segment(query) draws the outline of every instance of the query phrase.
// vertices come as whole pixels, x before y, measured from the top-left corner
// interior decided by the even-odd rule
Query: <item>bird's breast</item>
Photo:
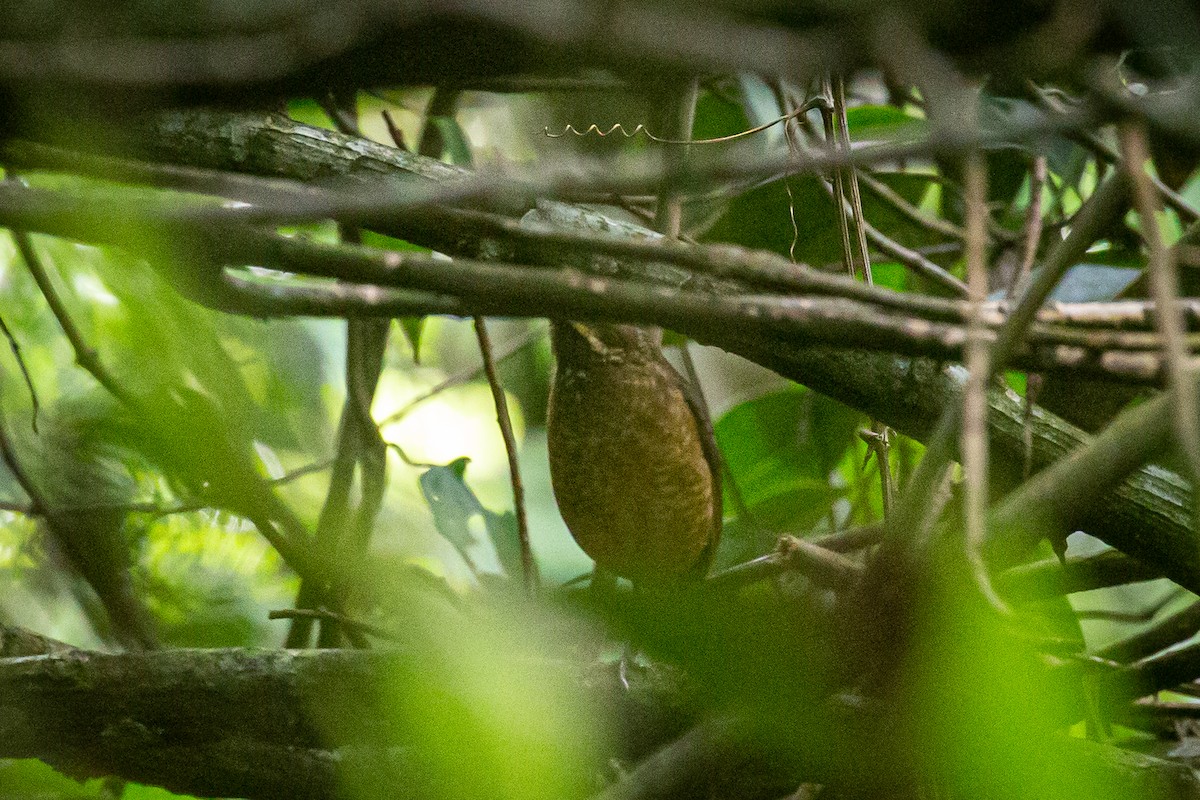
[[[659,370],[621,368],[618,376],[604,369],[578,370],[561,364],[552,387],[548,427],[549,453],[552,484],[563,518],[580,547],[601,567],[638,582],[661,582],[693,572],[714,538],[714,478],[702,447],[697,423],[680,387],[665,379]]]

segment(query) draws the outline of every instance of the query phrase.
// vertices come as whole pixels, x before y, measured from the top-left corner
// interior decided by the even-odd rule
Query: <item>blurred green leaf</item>
[[[501,565],[507,575],[515,577],[523,575],[523,566],[516,515],[510,511],[497,513],[485,510],[484,520],[487,531]]]
[[[907,138],[925,135],[928,127],[924,119],[902,109],[887,105],[861,105],[848,108],[846,114],[847,124],[852,142],[889,138]]]
[[[45,763],[32,759],[0,760],[0,796],[17,800],[40,798],[53,798],[57,800],[105,800],[110,797],[101,780],[92,780],[82,783],[59,773]]]
[[[443,156],[449,156],[449,163],[464,166],[470,166],[473,160],[469,141],[456,118],[445,116],[435,116],[429,120],[437,129],[441,136]]]
[[[757,75],[750,73],[743,73],[738,76],[738,83],[744,110],[742,117],[744,125],[743,129],[767,124],[779,118],[782,114],[777,96],[773,88]],[[782,146],[785,138],[782,123],[758,134],[762,139],[764,151],[772,147]],[[722,133],[705,132],[704,136],[724,135],[737,131],[732,130]],[[698,132],[697,138],[702,138]],[[700,116],[698,107],[698,121]]]
[[[426,317],[405,317],[398,320],[401,329],[413,352],[413,362],[419,365],[421,362],[421,353],[420,349],[422,337],[425,327]]]
[[[830,503],[844,491],[831,482],[831,475],[847,450],[857,440],[856,432],[863,422],[861,414],[802,387],[793,387],[756,398],[731,409],[716,423],[715,431],[730,471],[750,509],[761,522],[776,530],[806,531],[828,513]],[[727,507],[732,507],[732,498],[726,497]]]
[[[195,800],[189,795],[182,795],[176,794],[159,787],[142,785],[137,783],[126,783],[120,800]]]
[[[431,467],[420,476],[419,483],[423,495],[432,513],[437,531],[460,551],[475,544],[476,540],[470,529],[470,519],[485,510],[474,493],[465,483],[464,476],[467,459],[461,458],[448,465]]]
[[[692,132],[692,139],[707,139],[723,137],[738,133],[757,123],[750,123],[741,106],[713,92],[702,92],[697,100],[695,120]],[[773,117],[779,116],[776,112]]]

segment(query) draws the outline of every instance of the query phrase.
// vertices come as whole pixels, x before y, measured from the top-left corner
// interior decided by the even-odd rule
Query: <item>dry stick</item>
[[[524,581],[527,592],[532,596],[540,590],[540,576],[532,550],[522,482],[515,439],[505,393],[496,370],[492,346],[484,318],[477,315],[474,319],[474,327],[496,411],[498,424],[503,437],[510,473]]]
[[[865,282],[869,285],[874,285],[869,258],[861,196],[855,168],[849,167],[843,171],[848,181],[850,192],[849,197],[857,236],[858,254],[862,268]],[[833,80],[834,117],[837,130],[837,148],[849,151],[851,146],[846,110],[844,79],[839,73]]]
[[[816,543],[794,536],[781,536],[778,541],[774,553],[725,569],[708,577],[704,584],[706,589],[717,591],[734,590],[788,572],[794,572],[805,576],[822,586],[837,590],[841,590],[854,585],[863,572],[863,566],[857,561]]]
[[[858,179],[869,191],[912,222],[932,232],[951,239],[964,240],[966,235],[963,229],[947,220],[927,215],[884,182],[867,171],[858,171]]]
[[[960,448],[964,477],[965,551],[977,588],[993,607],[1003,612],[1009,611],[994,589],[984,558],[984,550],[986,539],[989,480],[988,413],[987,387],[992,373],[991,361],[985,326],[981,322],[977,309],[987,296],[988,280],[986,260],[987,174],[983,154],[977,151],[968,155],[964,164],[964,198],[966,206],[966,266],[972,302],[976,310],[968,326],[964,362],[969,374],[963,392],[962,428],[960,436]]]
[[[870,436],[865,438],[869,451],[874,454],[879,469],[883,512],[885,521],[891,515],[894,494],[890,469],[889,438],[886,426],[876,420],[872,420]],[[858,171],[851,167],[845,170],[850,190],[849,204],[855,227],[859,261],[862,266],[864,280],[867,285],[874,285],[867,241],[867,228],[858,181]],[[833,81],[833,114],[836,122],[837,146],[848,151],[851,146],[846,107],[844,77],[839,73]],[[838,208],[839,214],[844,218],[846,211]]]
[[[815,342],[958,360],[965,337],[964,327],[889,314],[859,302],[836,298],[722,294],[669,287],[648,295],[647,283],[565,270],[557,272],[523,266],[461,259],[449,262],[415,254],[353,250],[250,231],[223,231],[246,251],[236,255],[234,243],[218,243],[213,249],[214,258],[253,258],[286,271],[382,286],[419,286],[430,292],[454,292],[462,297],[459,308],[506,316],[539,316],[568,313],[588,315],[590,319],[646,324],[665,323],[681,331],[701,335],[733,329],[765,330],[782,337],[803,337]],[[1035,324],[1026,332],[1031,349],[1020,352],[1021,363],[1032,370],[1070,369],[1146,385],[1161,380],[1157,334],[1135,331],[1125,332]],[[384,315],[395,308],[385,295],[379,303],[364,297],[352,302],[334,285],[276,286],[266,291],[281,302],[280,310],[297,311],[286,299],[293,289],[300,289],[306,298],[304,314],[327,316]],[[998,325],[1002,317],[987,305],[987,323]],[[263,297],[253,303],[260,314],[268,310]],[[241,309],[242,305],[217,302],[218,309]],[[234,273],[225,273],[225,279],[248,285]],[[1200,334],[1189,335],[1189,344],[1200,344]]]
[[[801,335],[839,346],[853,346],[946,358],[959,358],[964,335],[961,327],[902,318],[854,301],[768,295],[725,295],[674,288],[648,295],[645,282],[559,271],[462,259],[448,262],[417,254],[350,249],[279,236],[250,229],[224,229],[220,240],[204,240],[214,259],[258,259],[263,264],[288,271],[384,286],[420,287],[431,292],[452,292],[471,303],[474,312],[521,316],[543,316],[548,313],[589,315],[591,319],[644,323],[650,319],[689,332],[752,328],[790,336]],[[1116,333],[1035,326],[1028,334],[1039,346],[1051,343],[1072,345],[1066,348],[1039,348],[1022,354],[1023,363],[1042,369],[1062,365],[1141,382],[1158,380],[1159,356],[1146,350],[1157,345],[1155,337],[1140,332]],[[382,313],[389,305],[330,304],[323,313]],[[1115,348],[1144,351],[1091,353]]]
[[[1035,259],[1043,228],[1043,207],[1042,192],[1047,179],[1048,165],[1046,156],[1040,154],[1034,157],[1030,172],[1029,203],[1026,213],[1022,236],[1023,246],[1021,262],[1009,288],[1009,295],[1012,295],[1015,287],[1027,279]]]
[[[865,227],[865,234],[878,249],[919,275],[948,289],[958,295],[965,296],[968,292],[965,283],[926,257],[919,251],[906,247],[868,223]]]
[[[857,278],[850,238],[848,221],[845,208],[847,201],[845,186],[845,168],[840,166],[833,169],[833,193],[842,245],[843,265],[851,279]],[[835,120],[835,111],[833,103],[834,92],[831,79],[828,72],[823,79],[822,92],[832,100],[829,106],[821,108],[824,126],[826,150],[832,154],[842,153],[843,149],[839,144],[839,138]],[[847,146],[843,151],[850,152]]]
[[[1048,164],[1046,156],[1039,154],[1034,157],[1030,173],[1029,200],[1023,228],[1023,248],[1019,267],[1012,277],[1006,294],[1011,297],[1019,285],[1026,283],[1037,253],[1043,227],[1042,214],[1043,210],[1042,193],[1046,181]],[[1040,377],[1027,377],[1027,386],[1024,398],[1025,408],[1025,421],[1023,438],[1024,460],[1023,473],[1027,478],[1031,470],[1033,445],[1031,418],[1040,385]]]
[[[863,230],[867,238],[882,252],[917,274],[941,286],[962,297],[969,293],[965,283],[917,251],[903,245],[880,231],[869,223],[864,222]],[[821,185],[827,194],[837,202],[835,189],[822,180]],[[842,201],[842,216],[853,214],[853,205],[848,201]]]
[[[1177,442],[1187,461],[1193,486],[1200,486],[1200,399],[1188,360],[1189,353],[1185,342],[1186,322],[1178,300],[1179,281],[1174,257],[1163,241],[1157,217],[1159,208],[1156,195],[1145,170],[1145,163],[1149,156],[1144,124],[1125,121],[1119,128],[1125,169],[1132,178],[1134,203],[1137,209],[1142,233],[1149,252],[1149,282],[1152,296],[1155,302],[1157,327],[1162,340],[1163,356],[1167,371],[1168,389],[1174,400],[1172,412]],[[1200,529],[1200,491],[1196,498],[1197,529]]]
[[[792,571],[804,572],[809,569],[827,571],[830,561],[827,557],[828,553],[840,554],[860,550],[878,543],[884,530],[882,522],[845,530],[812,539],[806,539],[796,536],[781,536],[774,552],[715,572],[705,580],[705,587],[718,590],[736,589]],[[802,541],[812,547],[792,547],[793,541]],[[834,587],[839,588],[846,585],[843,581]],[[843,578],[851,573],[843,572]]]

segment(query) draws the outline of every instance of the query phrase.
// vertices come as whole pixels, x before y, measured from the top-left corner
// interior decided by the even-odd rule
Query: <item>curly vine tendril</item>
[[[723,143],[761,132],[790,119],[803,114],[820,103],[822,98],[817,98],[791,112],[766,123],[747,130],[725,136],[707,139],[693,140],[681,140],[658,137],[649,131],[644,124],[638,124],[632,131],[628,131],[620,122],[605,130],[593,123],[582,132],[569,123],[560,133],[552,133],[547,125],[542,131],[547,138],[562,138],[570,134],[583,138],[592,135],[603,138],[617,132],[627,139],[642,135],[655,143],[677,145],[698,145]]]

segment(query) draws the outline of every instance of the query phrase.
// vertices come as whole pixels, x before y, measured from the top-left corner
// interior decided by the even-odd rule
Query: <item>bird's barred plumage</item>
[[[554,323],[552,339],[557,363],[547,422],[552,483],[563,518],[580,547],[604,569],[640,583],[666,583],[703,574],[707,570],[721,530],[721,493],[719,463],[710,423],[679,374],[666,362],[654,333],[631,326]]]

